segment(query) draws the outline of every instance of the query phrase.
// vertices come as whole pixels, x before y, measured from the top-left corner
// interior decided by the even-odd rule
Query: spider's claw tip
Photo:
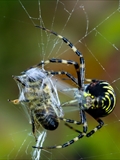
[[[40,27],[37,25],[35,25],[35,27]]]
[[[40,147],[32,146],[32,148],[42,149],[42,147]]]
[[[44,27],[37,25],[35,25],[35,27],[43,29],[42,28]]]

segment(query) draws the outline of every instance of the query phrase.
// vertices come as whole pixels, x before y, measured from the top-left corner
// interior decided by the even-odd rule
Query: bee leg
[[[35,138],[36,143],[37,142],[36,131],[34,119],[32,115],[31,114],[32,126],[32,132]]]
[[[18,105],[20,101],[19,100],[19,99],[12,100],[8,99],[9,102],[11,102],[16,105],[17,103]]]

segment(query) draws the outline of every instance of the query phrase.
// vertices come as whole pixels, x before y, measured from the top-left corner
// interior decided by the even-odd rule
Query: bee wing
[[[73,86],[69,84],[65,81],[60,79],[57,79],[57,80],[53,77],[52,79],[54,84],[56,85],[58,92],[59,92],[63,95],[65,95],[65,96],[70,98],[70,100],[75,100],[74,95],[74,91],[79,90],[77,88],[73,88]],[[71,112],[79,110],[78,102],[77,101],[71,104],[62,106],[64,113],[69,112]]]

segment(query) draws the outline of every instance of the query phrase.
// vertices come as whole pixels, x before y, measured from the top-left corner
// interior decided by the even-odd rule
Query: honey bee
[[[52,80],[50,75],[48,75],[46,71],[42,68],[41,70],[39,67],[34,67],[22,72],[23,73],[19,76],[13,76],[13,78],[16,82],[19,88],[20,94],[19,98],[14,100],[8,100],[14,104],[21,104],[26,108],[31,120],[32,127],[32,131],[34,136],[37,142],[36,130],[38,130],[40,126],[41,127],[44,129],[49,130],[54,130],[58,127],[60,119],[59,118],[64,116],[63,113],[62,107],[60,106],[60,102],[58,96],[57,90]]]

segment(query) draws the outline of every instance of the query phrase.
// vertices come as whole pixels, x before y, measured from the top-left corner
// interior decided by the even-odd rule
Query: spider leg
[[[86,79],[85,77],[85,81],[90,83],[94,83],[99,81],[96,79]]]
[[[80,114],[81,120],[80,121],[70,120],[72,119],[59,118],[62,120],[68,123],[73,123],[79,125],[83,124],[83,130],[84,136],[86,134],[88,126],[87,124],[85,112],[84,110],[80,109]],[[62,106],[64,105],[71,104],[77,101],[75,100],[70,100],[72,101],[65,102]],[[80,105],[80,104],[79,103],[79,105]],[[81,108],[81,107],[80,106],[80,108]]]
[[[88,126],[87,125],[86,116],[85,115],[85,111],[80,109],[80,114],[81,120],[81,124],[83,124],[83,133],[86,134]]]
[[[104,124],[104,122],[100,119],[96,119],[96,121],[100,124],[98,125],[92,130],[85,135],[87,137],[89,137],[93,135],[97,130],[101,129]],[[82,132],[74,128],[70,125],[66,123],[65,124],[66,126],[71,129],[78,133],[82,133]],[[66,122],[67,122],[67,121],[66,120]]]
[[[88,128],[86,119],[85,112],[84,110],[80,109],[80,113],[81,121],[79,122],[80,121],[76,121],[68,119],[63,118],[60,120],[62,120],[69,123],[73,123],[78,125],[83,124],[83,133],[86,133],[87,132],[87,128]],[[78,100],[72,100],[67,102],[66,102],[61,106],[71,104],[77,101]],[[79,105],[80,105],[80,104],[79,103]],[[80,108],[81,108],[81,107],[80,106]]]
[[[82,133],[82,132],[74,128],[70,125],[67,123],[65,123],[66,126],[71,129],[78,133]]]
[[[71,140],[69,141],[68,141],[65,143],[61,145],[54,146],[42,147],[32,146],[33,148],[42,149],[58,149],[67,147],[74,143],[85,136],[86,136],[86,134],[87,128],[86,123],[87,125],[85,116],[84,112],[81,112],[82,116],[81,122],[69,119],[61,118],[59,119],[64,121],[67,122],[66,124],[65,122],[65,125],[77,132],[80,134]],[[83,128],[83,132],[79,131],[80,130],[75,129],[69,125],[67,123],[72,123],[78,125],[82,124],[84,121]]]
[[[70,64],[70,65],[74,65],[76,72],[79,70],[79,64],[76,62],[71,60],[54,59],[54,58],[53,59],[47,60],[46,61],[41,61],[39,64],[37,64],[37,67],[42,66],[43,64],[48,64],[48,63],[62,63],[62,64]],[[71,74],[67,73],[68,72],[60,71],[60,72],[55,72],[50,74],[52,74],[55,75],[55,73],[57,74],[66,74],[69,78],[72,79],[69,75]],[[73,78],[74,79],[74,81],[76,81],[76,79],[75,78]],[[77,82],[75,82],[77,84]],[[72,77],[73,77],[73,76]]]
[[[67,102],[66,102],[62,104],[61,103],[61,107],[63,107],[67,105],[70,105],[78,101],[76,100],[72,100]]]
[[[85,111],[80,109],[80,114],[81,120],[79,121],[77,121],[69,119],[64,118],[60,118],[60,120],[62,120],[68,123],[72,123],[78,125],[84,124],[83,125],[83,132],[82,132],[85,136],[88,128],[88,127],[86,119]],[[73,101],[69,101],[63,104],[63,105],[70,104],[74,103],[76,100],[71,100]],[[66,123],[65,122],[65,124],[66,124]]]
[[[79,87],[83,89],[84,87],[84,79],[85,65],[83,56],[81,52],[77,50],[77,48],[66,38],[58,34],[57,33],[46,28],[41,26],[34,26],[40,28],[41,28],[41,29],[46,31],[54,35],[63,40],[63,42],[65,42],[73,51],[76,55],[80,57],[80,64],[79,68],[76,69],[78,80]]]
[[[69,125],[65,123],[65,125],[79,133],[80,134],[71,140],[61,145],[46,147],[41,147],[33,146],[33,148],[44,149],[56,149],[63,148],[67,147],[80,139],[85,136],[86,136],[87,127],[86,124],[86,119],[83,111],[83,113],[81,111],[82,116],[83,115],[81,121],[81,122],[69,119],[61,118],[59,119],[62,120],[68,123],[73,123],[77,125],[81,125],[79,124],[83,123],[83,132],[80,131],[75,129]]]
[[[79,135],[72,139],[73,140],[68,141],[65,143],[61,145],[54,146],[46,147],[42,147],[32,146],[33,148],[42,149],[57,149],[64,148],[69,146],[80,139],[85,136],[84,133],[80,132]]]
[[[44,64],[53,63],[58,63],[67,64],[74,65],[74,66],[76,70],[79,69],[79,64],[77,62],[70,60],[66,60],[62,59],[52,58],[52,59],[44,61],[42,61],[38,64],[36,65],[39,66],[40,66]]]
[[[86,137],[89,137],[95,133],[95,132],[103,127],[104,123],[101,119],[94,119],[100,124],[98,125],[92,130],[86,134]]]
[[[68,123],[72,123],[78,125],[82,124],[81,123],[80,121],[76,121],[71,119],[61,118],[59,119]]]
[[[46,71],[47,74],[58,75],[65,75],[71,79],[77,86],[78,84],[76,80],[72,75],[67,72],[63,71]]]
[[[79,122],[78,121],[70,120],[70,119],[65,119],[65,118],[62,118],[61,120],[65,121],[65,122],[68,122],[68,123],[73,123],[78,125],[83,124],[83,131],[85,133],[87,132],[87,129],[88,127],[87,127],[87,121],[86,121],[85,111],[84,110],[80,109],[80,117],[81,117],[81,121]],[[77,100],[71,100],[71,101],[69,101],[62,104],[62,107],[64,105],[72,104],[72,103],[77,102]],[[79,104],[79,105],[81,105]],[[80,107],[81,108],[81,107]]]

